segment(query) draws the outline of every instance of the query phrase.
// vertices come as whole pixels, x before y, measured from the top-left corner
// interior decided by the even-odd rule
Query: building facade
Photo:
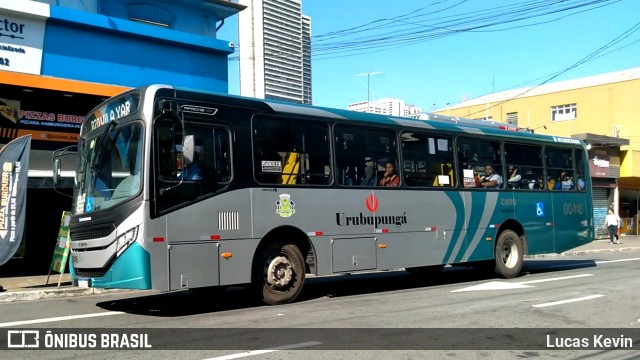
[[[0,117],[0,146],[21,135],[32,135],[28,178],[26,228],[26,262],[47,269],[56,240],[62,211],[70,209],[69,199],[53,190],[52,151],[67,146],[76,144],[83,117],[102,101],[129,88],[154,83],[169,83],[173,85],[228,93],[228,55],[234,52],[233,43],[215,38],[226,17],[237,14],[244,6],[225,0],[52,0],[0,0],[0,21],[3,25],[0,31],[0,105],[11,110]],[[72,190],[75,160],[64,161],[62,192],[70,194]]]
[[[311,18],[303,15],[301,0],[240,0],[239,3],[248,7],[239,14],[239,43],[240,94],[244,96],[312,104],[311,61]]]
[[[366,101],[362,102],[348,104],[348,110],[361,112],[365,112],[395,116],[408,116],[420,114],[422,112],[422,108],[413,105],[407,104],[401,99],[391,98],[385,98],[370,102]]]
[[[640,192],[640,103],[637,98],[640,93],[640,67],[605,74],[495,93],[459,103],[435,112],[440,114],[475,119],[488,119],[494,122],[510,124],[544,134],[578,138],[585,141],[589,146],[594,202],[594,216],[597,228],[601,228],[607,208],[613,208],[623,219],[622,232],[637,235]]]

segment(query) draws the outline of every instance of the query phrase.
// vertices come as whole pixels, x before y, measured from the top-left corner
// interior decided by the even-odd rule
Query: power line
[[[534,26],[561,20],[567,17],[591,11],[623,0],[537,0],[484,9],[463,13],[425,19],[421,18],[450,10],[464,4],[468,0],[463,0],[442,9],[437,9],[423,14],[423,10],[447,2],[443,0],[404,14],[389,18],[375,20],[366,24],[350,28],[312,36],[312,57],[315,61],[367,54],[394,49],[467,32],[484,32],[505,31],[516,28]],[[502,25],[520,22],[561,13],[566,14],[549,20],[504,28],[495,28]],[[229,60],[255,59],[261,55],[249,57],[229,57]],[[364,33],[375,33],[368,36],[358,35]],[[339,38],[346,38],[346,40],[335,40]],[[399,28],[389,31],[385,30]]]
[[[520,97],[545,84],[565,73],[587,62],[596,58],[596,56],[605,50],[616,44],[630,36],[634,33],[640,30],[640,22],[639,22],[603,46],[591,53],[572,65],[558,72],[544,81],[523,91],[523,92],[505,100],[499,102],[491,106],[476,112],[466,115],[469,116],[484,112],[489,109],[496,107]]]

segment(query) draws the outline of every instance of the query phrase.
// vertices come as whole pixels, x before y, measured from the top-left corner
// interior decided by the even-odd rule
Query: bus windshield
[[[74,214],[81,214],[109,208],[131,198],[140,192],[141,186],[142,152],[144,148],[143,143],[143,128],[141,123],[130,123],[118,126],[116,121],[112,121],[100,132],[95,137],[80,139],[78,164],[76,172],[76,184],[73,201],[75,205]]]

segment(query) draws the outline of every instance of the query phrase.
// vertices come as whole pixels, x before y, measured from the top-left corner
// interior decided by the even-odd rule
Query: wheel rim
[[[505,239],[500,249],[500,253],[503,264],[508,268],[514,268],[518,262],[519,255],[517,245],[513,239]]]
[[[292,281],[294,273],[293,267],[289,260],[283,256],[279,255],[273,257],[267,262],[267,266],[265,274],[267,283],[269,287],[280,290],[290,285]]]

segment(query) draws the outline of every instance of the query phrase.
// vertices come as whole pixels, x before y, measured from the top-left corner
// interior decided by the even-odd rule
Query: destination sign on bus
[[[89,129],[92,131],[111,122],[129,115],[137,111],[139,104],[140,97],[139,93],[130,93],[126,95],[115,99],[105,104],[97,109],[87,117],[85,123],[90,125]]]
[[[580,140],[576,139],[570,138],[561,137],[553,136],[554,142],[564,143],[573,144],[580,144]]]

